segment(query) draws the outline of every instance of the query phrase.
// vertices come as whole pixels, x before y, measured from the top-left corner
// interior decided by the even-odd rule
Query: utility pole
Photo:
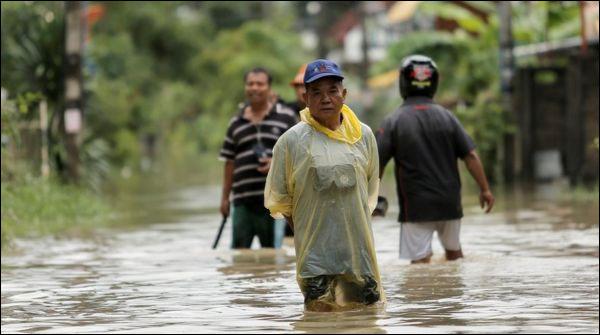
[[[50,172],[49,161],[48,138],[48,116],[47,109],[48,111],[47,102],[44,98],[39,105],[39,116],[41,136],[41,174],[43,178],[48,178]]]
[[[65,145],[67,153],[67,171],[71,182],[78,182],[80,175],[80,160],[79,153],[80,135],[82,131],[82,113],[83,108],[82,93],[82,73],[81,68],[82,64],[83,34],[83,26],[82,1],[65,1],[66,19],[65,52],[65,110],[63,115],[65,136]]]
[[[499,41],[500,53],[499,60],[501,97],[503,113],[507,124],[513,124],[515,119],[512,102],[513,80],[514,70],[513,47],[511,1],[498,1],[497,5],[499,20]],[[501,150],[503,158],[503,171],[504,181],[509,183],[513,181],[514,177],[514,169],[515,143],[513,134],[505,134],[503,140],[503,149]]]

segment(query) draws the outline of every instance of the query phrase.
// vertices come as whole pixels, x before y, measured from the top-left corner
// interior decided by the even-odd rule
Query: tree
[[[493,4],[470,2],[486,16],[477,15],[464,8],[448,2],[427,2],[420,6],[418,15],[427,15],[457,22],[458,28],[453,31],[419,31],[406,34],[396,43],[389,48],[387,58],[375,66],[375,73],[396,69],[405,56],[416,53],[425,54],[433,58],[440,69],[441,77],[436,100],[454,110],[478,145],[478,150],[486,164],[486,172],[493,180],[501,176],[499,168],[503,165],[498,160],[498,152],[505,134],[514,131],[514,125],[507,123],[501,107],[499,67],[498,59],[499,47],[498,18]],[[548,38],[561,38],[576,35],[578,31],[573,29],[573,22],[577,22],[577,12],[570,3],[536,2],[529,4],[521,3],[513,5],[513,32],[516,43],[528,43],[544,41]]]

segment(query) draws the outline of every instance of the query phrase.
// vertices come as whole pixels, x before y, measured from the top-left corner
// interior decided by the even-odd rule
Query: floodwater
[[[374,220],[373,224],[378,260],[387,300],[385,307],[333,313],[304,312],[302,296],[295,280],[294,250],[290,240],[280,249],[230,251],[230,221],[226,226],[218,249],[210,249],[220,223],[217,211],[220,187],[189,186],[168,192],[144,193],[134,198],[127,220],[142,220],[148,224],[120,229],[105,229],[92,238],[17,240],[17,252],[2,256],[1,285],[1,333],[230,333],[234,332],[255,333],[448,333],[467,332],[504,333],[525,332],[548,333],[599,333],[599,312],[598,201],[574,203],[562,201],[554,189],[512,190],[498,195],[498,206],[491,215],[482,215],[473,196],[465,196],[465,214],[461,235],[465,259],[446,263],[439,241],[434,240],[434,261],[428,265],[411,265],[398,258],[399,225],[395,221],[398,208],[392,206],[387,218]]]

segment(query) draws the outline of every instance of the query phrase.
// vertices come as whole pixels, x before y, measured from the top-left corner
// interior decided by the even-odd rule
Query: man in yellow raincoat
[[[343,76],[337,64],[331,61],[319,59],[307,65],[304,77],[306,92],[304,96],[307,107],[300,114],[302,121],[283,134],[276,143],[265,189],[265,205],[274,217],[285,217],[294,230],[297,267],[297,281],[304,296],[306,309],[325,311],[343,309],[373,304],[385,300],[379,274],[370,219],[377,202],[379,179],[378,155],[375,137],[369,127],[361,123],[353,112],[344,102],[347,92],[342,83]]]

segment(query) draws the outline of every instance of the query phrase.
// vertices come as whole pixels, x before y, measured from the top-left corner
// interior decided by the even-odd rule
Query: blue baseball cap
[[[338,65],[332,61],[324,59],[317,59],[307,65],[304,76],[304,84],[310,83],[322,78],[327,77],[337,77],[341,79],[345,79],[344,78]]]

